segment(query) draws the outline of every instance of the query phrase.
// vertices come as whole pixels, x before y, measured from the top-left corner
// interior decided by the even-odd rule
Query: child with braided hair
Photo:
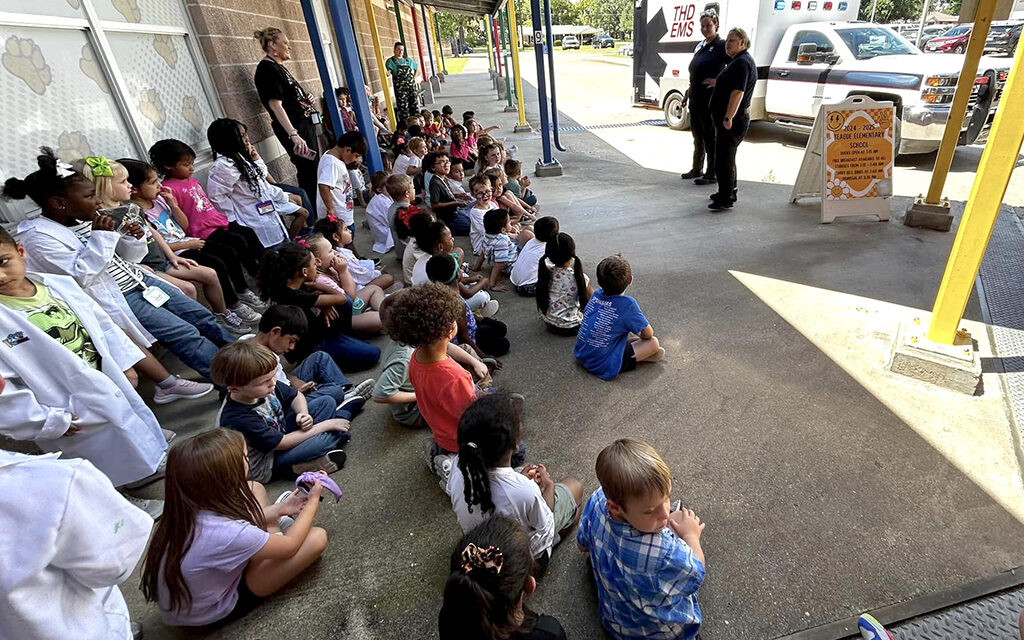
[[[530,464],[523,467],[524,451],[520,444],[522,407],[520,398],[504,392],[495,392],[481,397],[463,413],[458,426],[458,454],[449,477],[446,490],[463,531],[468,532],[483,521],[495,515],[507,516],[522,526],[529,536],[531,552],[541,573],[548,563],[553,546],[562,540],[578,519],[583,490],[580,481],[569,476],[558,483],[554,482],[543,464]]]
[[[467,639],[494,640],[500,639],[521,640],[566,640],[566,634],[558,620],[552,616],[534,613],[525,604],[526,597],[537,589],[528,537],[516,523],[506,517],[496,516],[484,522],[465,535],[452,553],[449,576],[445,586],[443,603],[438,619],[440,640]]]

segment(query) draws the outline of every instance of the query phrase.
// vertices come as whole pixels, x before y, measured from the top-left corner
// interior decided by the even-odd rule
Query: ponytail
[[[260,260],[258,278],[262,300],[270,300],[287,286],[287,282],[303,268],[308,266],[311,253],[309,249],[294,243],[289,243],[277,250],[268,250],[264,252]]]
[[[573,239],[568,233],[559,233],[547,241],[544,256],[539,260],[538,271],[537,300],[538,307],[543,313],[547,313],[549,302],[550,273],[546,266],[545,261],[549,261],[552,265],[558,267],[572,260],[581,308],[585,306],[588,298],[586,291],[586,281],[581,262],[575,253],[575,244]]]
[[[67,195],[69,185],[79,180],[85,180],[84,176],[76,171],[69,165],[58,159],[52,149],[48,147],[40,147],[40,153],[37,157],[37,170],[27,175],[24,179],[10,178],[5,181],[2,192],[3,197],[7,199],[20,200],[27,197],[32,199],[36,204],[45,209],[47,200],[52,197],[62,197]]]
[[[547,258],[545,254],[539,259],[538,266],[538,278],[536,288],[536,303],[538,308],[541,313],[546,315],[549,310],[551,273],[547,266]]]
[[[578,256],[574,256],[574,276],[576,281],[579,304],[581,310],[586,307],[589,300],[589,295],[587,289],[586,277],[584,272],[582,263]]]
[[[450,575],[445,585],[442,605],[438,619],[440,640],[485,639],[507,637],[499,634],[500,630],[490,620],[491,613],[497,608],[494,595],[481,584],[482,580],[478,581],[464,572],[461,567]]]
[[[472,513],[474,505],[479,505],[484,514],[494,511],[488,472],[493,468],[509,453],[517,449],[520,436],[519,417],[510,393],[499,391],[481,397],[463,413],[458,426],[457,439],[459,446],[458,466],[465,479],[464,494],[468,510]]]

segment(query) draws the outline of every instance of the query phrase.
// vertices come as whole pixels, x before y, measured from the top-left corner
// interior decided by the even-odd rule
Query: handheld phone
[[[296,150],[295,154],[300,157],[304,158],[308,160],[312,160],[316,159],[317,155],[316,151],[308,148],[304,153],[297,152]]]
[[[681,500],[676,499],[678,500],[673,501],[671,504],[670,512],[674,512],[680,510],[681,508]]]

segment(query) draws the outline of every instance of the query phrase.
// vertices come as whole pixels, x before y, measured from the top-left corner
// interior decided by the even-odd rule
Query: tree
[[[632,34],[632,24],[634,3],[630,0],[581,0],[577,5],[580,9],[583,22],[617,37],[621,37],[628,29],[628,33]],[[628,24],[623,24],[623,17],[628,13]]]
[[[923,6],[923,0],[862,0],[859,15],[861,20],[870,20],[873,2],[875,6],[875,13],[874,22],[879,23],[887,23],[901,21],[919,20]]]
[[[515,4],[515,11],[517,23],[522,26],[532,26],[532,19],[531,4],[530,0],[518,0]]]
[[[448,42],[463,35],[469,43],[475,46],[483,42],[485,37],[483,30],[481,18],[473,17],[463,14],[456,14],[445,12],[436,13],[440,37]]]
[[[581,20],[580,10],[577,4],[570,0],[550,0],[552,16],[552,25],[575,25],[580,24]]]

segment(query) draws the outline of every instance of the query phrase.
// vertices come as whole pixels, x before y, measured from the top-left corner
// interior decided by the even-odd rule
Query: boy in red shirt
[[[471,374],[448,355],[448,343],[457,335],[459,318],[465,314],[465,307],[458,294],[451,288],[435,282],[397,291],[391,297],[391,320],[388,327],[389,334],[395,341],[416,347],[410,359],[408,373],[420,412],[431,430],[432,437],[427,443],[425,453],[428,468],[445,481],[451,468],[452,460],[458,450],[457,437],[458,424],[463,412],[478,396]]]

